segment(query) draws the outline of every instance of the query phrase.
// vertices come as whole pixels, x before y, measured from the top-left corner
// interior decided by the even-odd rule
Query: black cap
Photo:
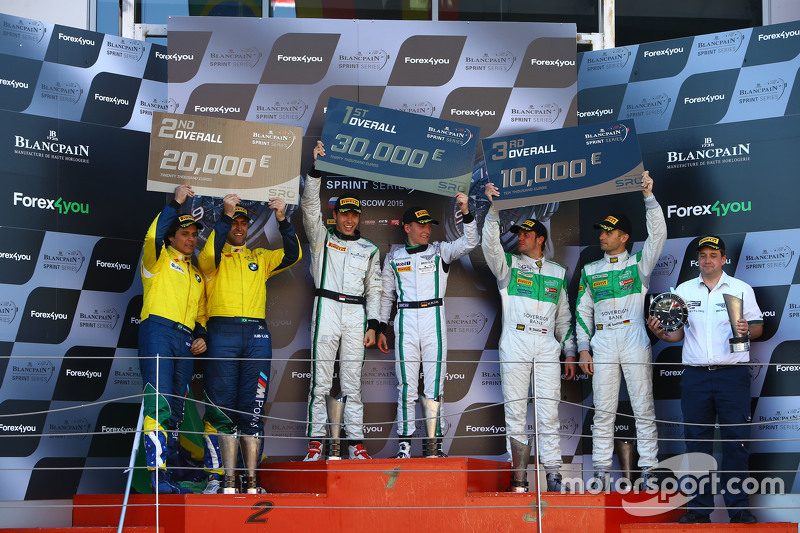
[[[544,225],[540,222],[534,219],[528,219],[520,224],[511,226],[509,231],[516,234],[521,230],[524,231],[534,231],[538,236],[542,236],[547,238],[547,230]]]
[[[194,216],[187,214],[183,215],[179,215],[175,222],[173,224],[173,228],[177,229],[180,228],[185,228],[193,225],[197,226],[198,230],[202,230],[203,228],[202,224],[195,220]]]
[[[725,245],[723,240],[719,236],[713,235],[709,235],[699,239],[697,249],[699,251],[705,247],[710,248],[713,250],[720,250],[724,256],[725,249]]]
[[[333,209],[337,212],[345,212],[352,211],[360,214],[362,212],[361,207],[361,202],[359,198],[355,196],[351,195],[343,196],[337,198]]]
[[[235,219],[239,217],[244,217],[251,221],[254,219],[250,214],[248,210],[240,205],[235,206],[234,214],[231,217],[231,219]]]
[[[404,214],[402,220],[402,224],[407,224],[412,222],[416,222],[420,224],[425,224],[430,223],[438,225],[439,222],[432,218],[427,210],[419,206],[412,206]]]
[[[601,229],[609,232],[615,229],[618,229],[627,234],[631,234],[632,228],[630,221],[625,214],[613,214],[608,216],[602,221],[593,225],[594,229]]]

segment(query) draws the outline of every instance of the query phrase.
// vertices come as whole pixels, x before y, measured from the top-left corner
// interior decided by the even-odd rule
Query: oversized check
[[[615,194],[640,190],[644,167],[633,120],[598,124],[483,139],[483,146],[489,178],[499,189],[500,197],[493,202],[498,209],[503,209]]]
[[[200,195],[222,197],[230,193],[238,194],[243,199],[263,201],[278,196],[288,203],[295,204],[299,203],[300,162],[302,147],[302,128],[287,126],[199,116],[154,112],[150,145],[147,190],[171,192],[180,184],[191,185],[195,193]]]
[[[330,97],[321,139],[325,145],[326,155],[318,160],[315,166],[321,170],[448,196],[461,192],[468,192],[471,181],[479,131],[478,127]]]

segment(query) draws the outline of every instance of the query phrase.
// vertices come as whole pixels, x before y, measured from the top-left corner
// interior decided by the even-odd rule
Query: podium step
[[[765,531],[771,533],[797,533],[798,529],[798,524],[794,523],[772,523],[746,524],[715,523],[705,524],[691,524],[666,523],[662,524],[620,524],[620,533],[656,533],[660,532],[679,533],[692,533],[718,531],[722,530],[726,533],[752,533],[755,531]]]
[[[97,527],[76,527],[71,527],[34,528],[22,528],[2,529],[3,533],[117,533],[117,526]],[[166,529],[162,527],[157,528],[152,526],[143,526],[141,527],[124,527],[122,530],[123,533],[166,533]]]
[[[644,522],[676,522],[685,510],[667,510],[655,516],[638,517],[627,514],[625,505],[639,497],[634,495],[577,493],[573,494],[541,493],[541,506],[535,493],[518,494],[506,492],[511,476],[509,463],[456,457],[429,459],[387,459],[276,463],[266,464],[260,474],[261,484],[269,493],[256,495],[164,495],[159,497],[158,525],[171,533],[221,530],[232,533],[260,524],[289,531],[325,529],[370,533],[377,531],[407,533],[409,526],[442,533],[469,530],[506,531],[537,531],[540,519],[544,530],[564,532],[619,532],[621,523]],[[77,526],[110,526],[117,523],[122,499],[121,495],[79,496],[74,498],[73,523]],[[126,526],[152,526],[156,524],[155,495],[132,495],[129,501]],[[642,493],[640,501],[646,504],[655,496]]]

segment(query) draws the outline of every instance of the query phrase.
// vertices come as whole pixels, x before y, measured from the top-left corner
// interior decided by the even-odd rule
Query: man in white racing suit
[[[646,170],[643,174],[642,187],[646,210],[647,237],[642,250],[632,255],[625,249],[631,232],[631,222],[622,214],[610,215],[593,227],[602,231],[599,238],[604,257],[583,267],[576,309],[576,329],[581,370],[593,377],[594,412],[593,431],[593,460],[595,476],[592,482],[598,490],[609,490],[613,447],[613,432],[618,404],[621,375],[624,375],[636,423],[638,463],[645,481],[651,474],[648,469],[656,465],[658,448],[653,396],[651,345],[647,334],[643,311],[651,275],[667,237],[664,215],[652,191],[653,181]]]
[[[576,350],[566,289],[566,268],[543,257],[543,248],[547,238],[547,230],[541,222],[530,219],[511,227],[510,231],[517,234],[519,254],[505,253],[500,240],[499,214],[493,203],[493,197],[500,196],[497,187],[490,182],[485,188],[486,197],[492,205],[484,221],[482,247],[488,266],[496,277],[502,304],[503,327],[499,343],[499,354],[505,415],[506,432],[513,463],[522,458],[522,466],[515,464],[512,490],[524,491],[527,487],[525,468],[530,451],[526,429],[528,393],[533,376],[538,439],[538,454],[546,472],[547,491],[562,491],[560,469],[562,462],[560,446],[558,408],[561,390],[561,371],[560,356],[563,351],[566,355],[565,379],[573,379],[576,368]],[[516,458],[514,448],[524,448],[526,457]],[[523,445],[512,443],[512,439]]]
[[[398,381],[398,429],[399,449],[396,458],[409,458],[411,451],[410,439],[414,431],[415,406],[421,364],[424,375],[424,397],[440,406],[446,374],[447,338],[446,316],[443,304],[450,267],[453,262],[466,255],[478,245],[479,237],[475,218],[468,208],[468,196],[460,192],[455,197],[463,219],[464,235],[451,242],[429,242],[432,224],[438,224],[423,207],[411,207],[404,213],[402,221],[407,237],[405,246],[395,249],[387,255],[383,268],[378,347],[384,354],[389,352],[385,332],[396,297],[398,310],[394,321],[396,369]],[[437,417],[435,449],[425,456],[442,458],[440,418]]]
[[[323,221],[320,205],[320,172],[312,167],[308,174],[301,202],[305,228],[311,251],[311,272],[316,289],[311,332],[312,361],[308,411],[308,436],[311,440],[305,462],[322,459],[327,420],[326,397],[331,391],[335,363],[338,350],[340,363],[339,376],[342,395],[346,397],[343,416],[344,429],[349,441],[349,458],[354,459],[371,459],[363,443],[363,405],[361,397],[361,379],[366,347],[374,345],[379,313],[381,284],[378,246],[361,236],[358,227],[361,211],[360,199],[353,196],[342,196],[337,199],[333,212],[335,227],[327,229]],[[314,161],[325,154],[324,144],[318,140],[314,150]]]

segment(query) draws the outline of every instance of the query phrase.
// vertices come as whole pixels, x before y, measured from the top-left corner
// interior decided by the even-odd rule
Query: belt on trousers
[[[728,365],[713,365],[699,366],[691,365],[692,368],[701,369],[713,372],[721,370],[729,369],[739,367],[742,365],[732,364]]]
[[[325,289],[315,289],[315,295],[344,303],[366,305],[366,298],[363,296],[356,296],[339,293]]]
[[[147,319],[152,321],[183,332],[192,336],[193,330],[182,323],[170,320],[157,315],[149,315]]]
[[[437,298],[429,300],[422,301],[400,302],[397,303],[397,308],[401,309],[424,308],[442,306],[443,304],[443,298]]]

